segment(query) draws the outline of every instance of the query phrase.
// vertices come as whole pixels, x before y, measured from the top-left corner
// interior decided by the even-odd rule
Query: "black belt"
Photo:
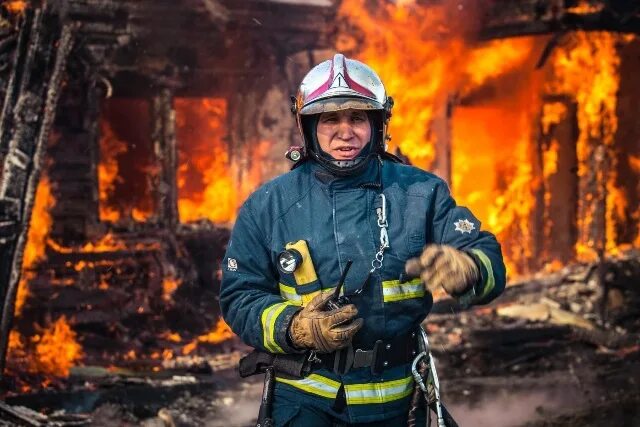
[[[371,350],[355,349],[350,346],[329,354],[317,354],[316,357],[319,362],[319,366],[323,367],[339,375],[343,375],[353,368],[371,367],[371,372],[375,375],[380,374],[384,369],[406,364],[411,362],[418,353],[418,346],[415,331],[411,333],[400,335],[388,340],[377,340]]]

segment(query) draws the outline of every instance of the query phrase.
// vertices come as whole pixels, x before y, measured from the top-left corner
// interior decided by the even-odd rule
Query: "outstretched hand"
[[[441,287],[451,296],[461,296],[480,280],[480,272],[471,256],[450,246],[433,244],[426,246],[420,256],[408,260],[405,266],[406,273],[415,277],[420,277],[428,291],[432,292]]]

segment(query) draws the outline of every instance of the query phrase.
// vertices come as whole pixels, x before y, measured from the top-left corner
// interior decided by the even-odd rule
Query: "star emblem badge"
[[[467,219],[460,219],[454,223],[455,227],[455,231],[458,231],[462,233],[462,234],[467,233],[471,234],[471,233],[475,228],[475,224]]]

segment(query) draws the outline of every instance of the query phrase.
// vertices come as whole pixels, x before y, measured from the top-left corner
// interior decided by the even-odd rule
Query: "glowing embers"
[[[24,12],[26,8],[28,3],[27,1],[19,0],[10,0],[12,1],[7,1],[3,2],[2,7],[6,9],[9,12],[15,14],[22,13]]]
[[[234,337],[235,335],[230,328],[222,318],[220,318],[212,330],[196,338],[182,348],[182,354],[185,355],[191,354],[198,346],[198,344],[218,344]]]
[[[149,105],[146,100],[130,99],[108,99],[103,106],[101,123],[100,158],[98,168],[99,190],[99,208],[100,220],[109,222],[128,221],[145,222],[155,213],[155,184],[158,170],[150,136],[150,122]]]

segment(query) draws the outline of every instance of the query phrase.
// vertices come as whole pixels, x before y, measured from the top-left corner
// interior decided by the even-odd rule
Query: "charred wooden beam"
[[[531,218],[531,223],[535,225],[533,230],[535,247],[532,252],[540,255],[535,259],[536,265],[529,266],[534,270],[553,260],[557,260],[566,263],[573,259],[577,237],[578,175],[576,144],[579,132],[577,120],[577,106],[567,95],[546,95],[543,99],[543,103],[538,122],[539,126],[534,165],[535,175],[542,177],[536,193],[536,205]],[[553,123],[542,120],[547,110],[557,111],[557,121]],[[544,158],[555,153],[556,158],[555,170],[550,172]]]
[[[55,114],[63,77],[65,72],[67,58],[74,40],[73,25],[67,25],[60,29],[49,9],[35,11],[29,30],[29,47],[20,72],[20,79],[14,80],[18,88],[13,89],[16,102],[13,112],[13,118],[8,127],[1,129],[2,134],[11,134],[7,154],[3,161],[2,181],[0,185],[0,200],[15,207],[18,215],[11,218],[0,219],[0,223],[14,222],[16,228],[15,233],[4,237],[0,243],[0,293],[2,306],[0,325],[0,376],[3,371],[15,304],[15,298],[20,277],[23,254],[27,238],[28,228],[43,160],[44,149]]]
[[[173,230],[178,222],[176,169],[177,171],[177,155],[175,125],[175,110],[173,106],[173,95],[171,89],[166,88],[161,90],[159,95],[153,98],[151,105],[152,129],[152,138],[155,155],[160,168],[156,192],[159,223]]]
[[[434,173],[447,182],[451,188],[452,182],[451,168],[452,164],[451,153],[452,138],[451,125],[454,103],[454,96],[449,96],[445,103],[439,109],[431,125],[431,129],[435,136],[435,147],[436,153],[434,163],[432,167]]]
[[[481,40],[553,33],[571,31],[607,31],[631,33],[640,33],[640,8],[636,2],[624,2],[613,0],[592,0],[587,3],[587,7],[584,12],[579,10],[577,1],[567,0],[499,0],[492,3],[491,8],[485,12],[479,35]]]
[[[34,19],[40,19],[39,15],[34,16],[33,12],[29,10],[25,14],[25,18],[21,24],[16,51],[13,62],[13,69],[7,85],[2,111],[0,117],[0,130],[9,129],[12,125],[13,115],[13,111],[16,105],[20,86],[19,83],[23,78],[22,74],[25,70],[28,74],[30,64],[25,62],[29,60],[29,46],[28,39],[30,31],[32,28]],[[9,141],[11,136],[9,132],[2,132],[0,135],[0,155],[4,155],[8,150]]]
[[[15,407],[8,405],[3,402],[0,402],[0,414],[2,419],[11,421],[21,426],[34,427],[41,427],[46,425],[47,423],[46,417],[36,412],[32,411],[21,410]]]

